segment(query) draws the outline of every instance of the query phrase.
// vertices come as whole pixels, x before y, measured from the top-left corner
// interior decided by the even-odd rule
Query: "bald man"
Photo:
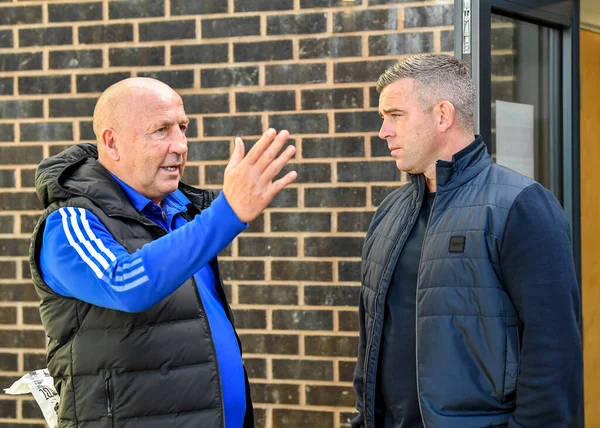
[[[33,234],[30,257],[33,280],[41,300],[40,313],[49,339],[47,363],[60,397],[59,427],[106,427],[145,428],[254,427],[254,422],[248,382],[241,358],[241,349],[219,271],[217,255],[267,207],[273,197],[297,177],[294,171],[275,181],[275,177],[295,153],[292,145],[279,154],[290,134],[268,129],[245,157],[242,139],[236,138],[234,152],[224,174],[223,190],[217,198],[212,192],[195,189],[180,182],[186,164],[187,150],[186,130],[189,122],[180,96],[168,86],[151,78],[131,78],[119,82],[107,89],[98,100],[94,113],[94,129],[98,144],[79,144],[41,162],[36,175],[37,193],[46,208]]]

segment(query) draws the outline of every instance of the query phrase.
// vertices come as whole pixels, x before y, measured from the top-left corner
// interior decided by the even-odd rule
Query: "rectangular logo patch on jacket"
[[[464,252],[466,237],[464,236],[452,236],[450,240],[449,252],[454,253],[460,253]]]

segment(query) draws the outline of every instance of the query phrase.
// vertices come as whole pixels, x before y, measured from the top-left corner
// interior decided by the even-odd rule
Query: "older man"
[[[287,131],[268,130],[244,158],[244,143],[237,137],[234,152],[225,172],[223,191],[216,199],[211,192],[195,189],[180,182],[186,164],[187,142],[185,134],[188,122],[181,97],[167,85],[150,78],[130,78],[114,84],[101,95],[94,112],[94,128],[98,145],[80,144],[40,163],[36,179],[37,193],[46,208],[33,234],[30,258],[35,287],[41,299],[40,312],[49,339],[47,364],[60,396],[59,427],[190,427],[254,427],[253,412],[240,346],[222,284],[216,256],[265,209],[275,195],[296,178],[295,171],[273,181],[295,151],[290,145],[277,157],[288,137]]]

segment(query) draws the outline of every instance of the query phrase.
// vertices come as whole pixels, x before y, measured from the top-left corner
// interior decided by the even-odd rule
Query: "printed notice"
[[[497,163],[512,169],[524,175],[533,179],[535,174],[534,141],[534,106],[532,105],[500,101],[496,101],[496,159]]]

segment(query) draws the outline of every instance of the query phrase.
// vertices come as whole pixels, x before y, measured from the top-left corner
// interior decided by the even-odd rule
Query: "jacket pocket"
[[[106,411],[109,422],[108,426],[114,426],[113,411],[113,397],[111,383],[111,375],[110,371],[107,371],[105,377],[104,386],[105,390],[106,406]]]
[[[515,401],[516,395],[516,388],[518,379],[518,375],[520,354],[520,343],[519,330],[517,326],[508,326],[506,329],[506,347],[505,364],[504,397],[503,403],[507,404]]]

